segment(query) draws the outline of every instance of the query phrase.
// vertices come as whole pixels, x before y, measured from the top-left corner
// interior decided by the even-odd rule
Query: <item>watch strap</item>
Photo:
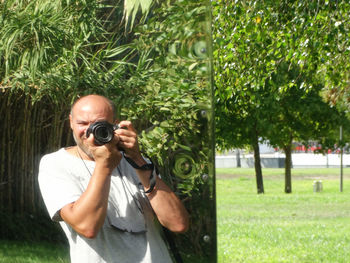
[[[154,188],[156,183],[156,179],[157,173],[155,169],[154,165],[152,161],[149,162],[151,163],[147,163],[141,166],[137,165],[132,159],[124,155],[126,154],[124,152],[123,155],[124,157],[130,165],[134,168],[138,170],[147,171],[152,171],[150,177],[150,188],[144,193],[150,193],[152,192]]]
[[[124,152],[124,157],[132,167],[138,170],[152,170],[154,169],[154,165],[151,161],[151,163],[147,163],[141,166],[137,165],[133,160],[125,155],[125,154]]]

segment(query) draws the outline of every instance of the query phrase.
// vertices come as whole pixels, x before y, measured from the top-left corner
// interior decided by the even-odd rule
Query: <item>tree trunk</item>
[[[239,149],[236,149],[236,167],[240,168],[241,166],[240,151]]]
[[[284,147],[285,157],[285,193],[291,193],[292,191],[292,182],[291,177],[292,159],[292,139],[289,144]]]
[[[255,140],[253,147],[254,149],[254,162],[256,177],[257,189],[257,193],[259,194],[264,193],[263,179],[261,166],[260,153],[259,147],[258,140]]]

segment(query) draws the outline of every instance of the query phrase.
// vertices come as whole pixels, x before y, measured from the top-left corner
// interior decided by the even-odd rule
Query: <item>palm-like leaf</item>
[[[151,0],[124,0],[124,14],[123,18],[125,19],[125,28],[127,28],[130,22],[130,28],[132,28],[138,11],[141,7],[141,12],[144,19],[147,15],[149,11],[153,1]]]

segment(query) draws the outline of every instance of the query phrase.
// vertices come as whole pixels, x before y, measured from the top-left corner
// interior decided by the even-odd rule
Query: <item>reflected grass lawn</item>
[[[231,175],[217,169],[217,207],[218,241],[218,262],[328,262],[350,262],[350,169],[344,170],[344,191],[340,194],[339,189],[338,169],[293,169],[292,174],[293,194],[284,194],[284,182],[283,169],[263,169],[265,194],[257,195],[254,169],[231,169]],[[323,191],[319,193],[313,193],[313,183],[316,178],[323,181]]]
[[[62,245],[57,245],[46,243],[35,243],[16,241],[0,240],[0,263],[69,263],[69,254],[68,249]]]

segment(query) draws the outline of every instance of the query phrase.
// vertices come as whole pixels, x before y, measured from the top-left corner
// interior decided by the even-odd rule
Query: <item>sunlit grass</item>
[[[0,263],[69,263],[69,253],[67,248],[62,245],[57,245],[45,243],[37,243],[14,241],[0,240]]]
[[[283,169],[264,170],[264,180],[265,194],[256,195],[256,187],[253,169],[236,169],[232,176],[220,176],[220,170],[218,170],[217,191],[218,245],[218,262],[348,262],[350,255],[350,206],[349,202],[350,196],[350,179],[348,175],[344,175],[344,191],[339,193],[339,181],[336,177],[339,170],[317,169],[293,169],[293,194],[284,194],[284,186]],[[315,176],[322,180],[324,190],[320,193],[313,193],[313,184]],[[282,172],[281,177],[275,176]]]
[[[296,169],[292,169],[292,174],[297,178],[301,176],[320,176],[318,175],[324,176],[328,175],[329,176],[336,176],[340,175],[340,168],[294,168]],[[216,170],[217,174],[222,175],[240,176],[247,175],[252,175],[256,174],[254,168],[217,168]],[[262,169],[263,175],[271,176],[274,175],[279,175],[284,176],[284,168],[264,168]],[[350,174],[350,168],[343,168],[343,173],[346,174]]]

